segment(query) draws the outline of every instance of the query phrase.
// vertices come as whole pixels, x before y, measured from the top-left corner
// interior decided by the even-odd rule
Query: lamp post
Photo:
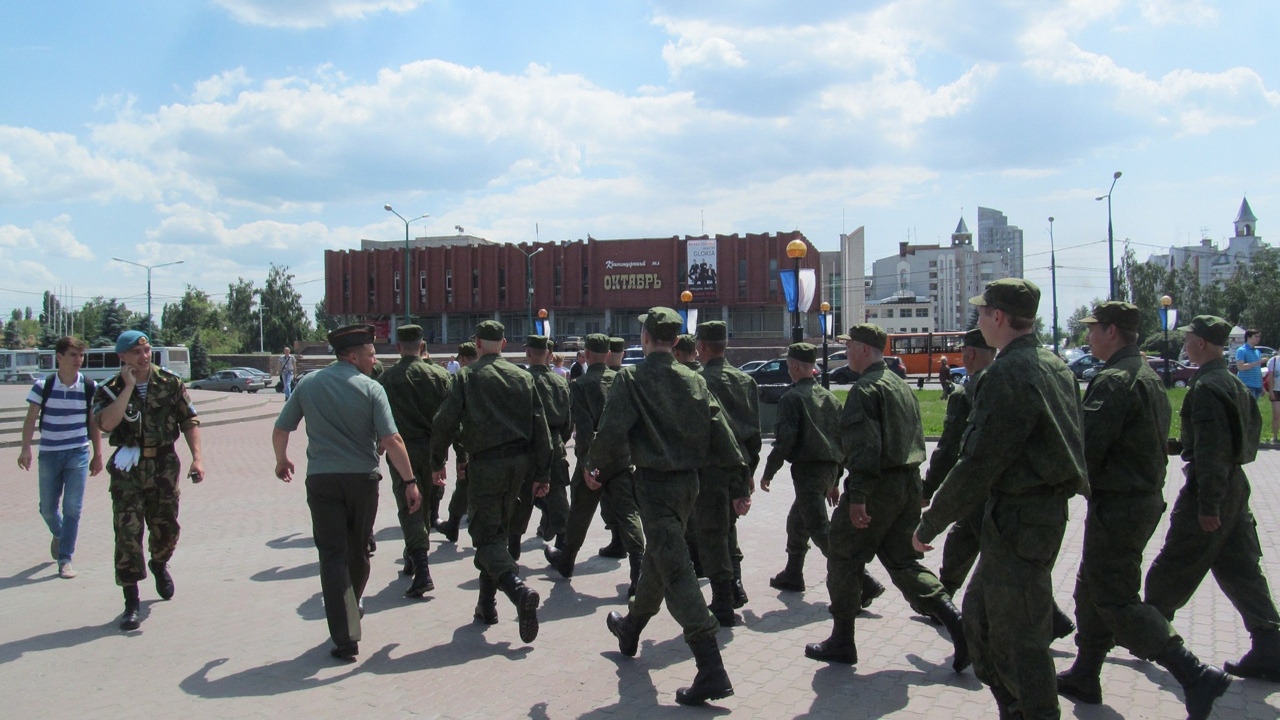
[[[822,384],[824,388],[829,389],[828,354],[828,345],[829,325],[830,319],[829,314],[831,307],[829,303],[824,301],[820,304],[821,316],[822,344],[822,355],[823,359],[822,368]]]
[[[685,323],[684,331],[687,333],[693,330],[689,325],[689,305],[694,297],[691,291],[686,290],[681,292],[680,299],[684,306],[685,313],[684,317]]]
[[[531,335],[533,334],[532,307],[532,301],[534,293],[532,262],[532,257],[541,252],[544,248],[536,248],[532,252],[528,252],[518,245],[515,245],[516,249],[520,251],[526,258],[526,323]],[[540,315],[540,317],[545,317],[545,315]],[[545,313],[545,309],[541,312]]]
[[[550,328],[545,327],[548,314],[548,311],[544,308],[538,310],[538,317],[540,322],[545,326],[541,328],[542,332],[537,334],[544,334],[549,337],[551,336]]]
[[[1055,355],[1059,355],[1059,321],[1058,306],[1056,290],[1056,255],[1055,251],[1053,230],[1054,216],[1048,217],[1051,247],[1051,283],[1053,322],[1053,342]]]
[[[183,260],[175,261],[153,265],[148,265],[132,261],[122,259],[118,257],[113,257],[112,260],[144,268],[147,272],[147,332],[148,336],[152,335],[152,298],[151,273],[153,269],[178,264],[183,264]]]
[[[263,336],[263,310],[264,302],[262,292],[257,293],[259,300],[259,318],[260,352],[265,352]]]
[[[1166,294],[1160,298],[1163,332],[1164,330],[1164,345],[1162,354],[1164,358],[1164,380],[1166,387],[1172,387],[1171,374],[1171,366],[1169,356],[1170,351],[1169,344],[1169,331],[1170,325],[1176,324],[1176,315],[1177,311],[1171,307],[1173,301],[1172,297]]]
[[[423,214],[408,220],[394,210],[390,204],[385,204],[383,209],[392,213],[402,220],[405,226],[405,240],[404,273],[401,289],[401,298],[404,304],[404,325],[410,324],[409,291],[408,293],[410,266],[409,256],[410,252],[410,241],[409,226],[410,222],[430,217],[429,214]]]
[[[1109,300],[1117,300],[1117,280],[1114,259],[1114,236],[1112,218],[1112,204],[1111,200],[1116,182],[1122,175],[1122,171],[1115,171],[1113,175],[1113,181],[1107,194],[1095,198],[1096,202],[1106,199],[1108,212],[1108,244],[1109,266]]]
[[[787,256],[792,259],[796,285],[796,310],[792,312],[792,343],[804,342],[804,329],[800,322],[799,302],[800,288],[799,272],[800,268],[800,261],[807,255],[807,245],[801,240],[797,239],[788,243],[786,250]]]

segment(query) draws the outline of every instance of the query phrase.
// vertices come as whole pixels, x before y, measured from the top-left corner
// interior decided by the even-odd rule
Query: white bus
[[[119,372],[120,366],[119,357],[112,346],[105,348],[90,348],[85,351],[81,373],[85,376],[100,381],[109,379]],[[189,349],[184,346],[152,346],[152,363],[177,375],[185,380],[190,378],[191,372]]]
[[[50,350],[28,349],[12,350],[3,348],[0,352],[0,380],[7,382],[27,381],[32,377],[42,376],[54,369],[54,351]]]

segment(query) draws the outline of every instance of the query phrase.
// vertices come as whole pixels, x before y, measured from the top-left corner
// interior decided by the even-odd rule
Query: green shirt
[[[1217,516],[1230,479],[1234,470],[1255,460],[1261,429],[1261,416],[1256,402],[1242,383],[1229,372],[1226,359],[1216,359],[1201,366],[1192,378],[1180,412],[1182,458],[1190,464],[1188,486],[1197,495],[1200,515]]]
[[[1088,385],[1083,402],[1083,430],[1090,488],[1095,492],[1160,492],[1163,488],[1167,465],[1167,441],[1171,418],[1171,407],[1161,379],[1143,358],[1136,346],[1130,345],[1117,350]]]
[[[881,361],[876,361],[864,372],[848,393],[841,417],[841,434],[848,474],[844,487],[851,504],[865,504],[868,497],[874,494],[883,476],[903,471],[914,472],[916,484],[920,482],[918,468],[925,458],[925,445],[917,398],[909,387]]]
[[[406,443],[427,443],[431,435],[431,424],[436,412],[448,394],[452,376],[442,368],[415,356],[402,356],[396,364],[385,370],[377,380],[385,389],[396,425]]]
[[[547,365],[536,365],[529,368],[542,404],[551,439],[554,458],[566,457],[565,444],[574,432],[570,404],[569,382]]]
[[[959,458],[961,440],[972,408],[972,395],[976,388],[980,372],[974,374],[960,391],[952,393],[949,397],[942,433],[930,459],[923,483],[923,499],[930,500]]]
[[[275,423],[275,429],[293,432],[305,416],[307,439],[307,475],[340,473],[347,474],[372,473],[379,469],[378,440],[398,432],[385,391],[378,382],[363,374],[353,364],[339,361],[304,376],[281,411]]]
[[[786,460],[792,463],[811,462],[841,463],[844,458],[841,441],[841,419],[842,409],[838,398],[811,378],[802,378],[778,401],[774,440],[771,451],[766,461],[763,478],[771,481]]]
[[[199,425],[197,414],[182,380],[176,375],[153,364],[149,373],[145,398],[139,396],[136,386],[128,402],[123,419],[109,434],[109,445],[115,447],[164,447],[173,445],[183,429]],[[118,373],[106,382],[99,385],[94,397],[93,413],[99,422],[101,413],[118,398],[126,385]]]
[[[745,373],[726,363],[725,358],[719,357],[704,363],[700,373],[722,410],[723,415],[739,445],[740,454],[746,456],[748,466],[753,471],[758,463],[762,444],[760,428],[758,390],[756,381]],[[733,467],[742,465],[736,457],[717,458],[717,465]]]

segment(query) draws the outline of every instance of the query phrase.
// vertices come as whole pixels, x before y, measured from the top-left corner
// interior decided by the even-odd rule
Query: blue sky
[[[388,201],[405,216],[432,215],[413,224],[414,235],[466,232],[500,242],[551,240],[801,230],[820,250],[836,249],[840,232],[866,226],[868,262],[896,251],[899,241],[947,242],[961,214],[976,232],[978,205],[999,209],[1026,232],[1026,275],[1048,290],[1048,217],[1054,215],[1062,312],[1106,293],[1106,205],[1093,199],[1107,191],[1114,170],[1124,171],[1113,196],[1117,246],[1129,238],[1140,259],[1169,246],[1224,239],[1246,193],[1266,241],[1271,218],[1280,221],[1280,70],[1272,34],[1280,24],[1280,3],[1258,1],[1156,0],[809,2],[466,2],[431,0],[237,0],[38,3],[0,0],[0,312],[38,303],[43,290],[123,298],[133,309],[145,308],[145,272],[110,260],[113,255],[151,265],[181,258],[185,264],[152,273],[156,309],[192,284],[219,298],[238,276],[261,284],[271,263],[290,266],[308,308],[323,295],[323,249],[357,248],[361,239],[402,239],[405,226],[381,208]]]

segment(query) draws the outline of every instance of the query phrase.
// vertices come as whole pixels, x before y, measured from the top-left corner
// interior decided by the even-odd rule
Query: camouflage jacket
[[[763,478],[771,480],[786,460],[792,463],[803,462],[821,462],[840,463],[843,459],[840,432],[841,406],[837,397],[810,377],[797,382],[778,402],[775,438],[770,454],[766,461]]]
[[[109,445],[115,447],[158,447],[173,446],[183,430],[199,425],[199,419],[182,380],[176,375],[153,364],[148,379],[145,399],[139,397],[136,387],[128,402],[123,420],[109,433]],[[101,413],[119,397],[125,386],[124,381],[119,374],[99,385],[94,397],[93,412],[95,419],[100,421]]]
[[[920,484],[918,469],[925,457],[925,445],[917,398],[904,381],[886,368],[884,361],[878,361],[868,368],[849,391],[841,417],[842,441],[848,473],[844,488],[851,504],[865,504],[868,497],[874,494],[884,475],[904,470],[914,474],[914,482]]]
[[[702,366],[700,374],[721,407],[723,415],[739,445],[741,453],[746,456],[752,474],[758,464],[762,445],[758,391],[756,380],[729,364],[721,357],[710,360]],[[730,458],[724,465],[739,466],[735,458]]]
[[[419,357],[401,357],[399,362],[385,370],[376,380],[384,387],[399,434],[407,442],[427,443],[431,436],[431,424],[436,412],[448,394],[452,377],[446,370]]]
[[[1227,484],[1243,465],[1255,460],[1261,431],[1261,417],[1257,403],[1238,379],[1229,373],[1226,359],[1216,359],[1201,366],[1192,378],[1180,412],[1182,457],[1188,463],[1187,486],[1198,498],[1199,515],[1219,516],[1221,502],[1227,491]]]
[[[1171,418],[1171,407],[1161,379],[1141,356],[1135,345],[1118,349],[1089,383],[1083,402],[1083,424],[1090,490],[1104,492],[1160,492],[1163,487],[1167,466],[1167,441]]]

